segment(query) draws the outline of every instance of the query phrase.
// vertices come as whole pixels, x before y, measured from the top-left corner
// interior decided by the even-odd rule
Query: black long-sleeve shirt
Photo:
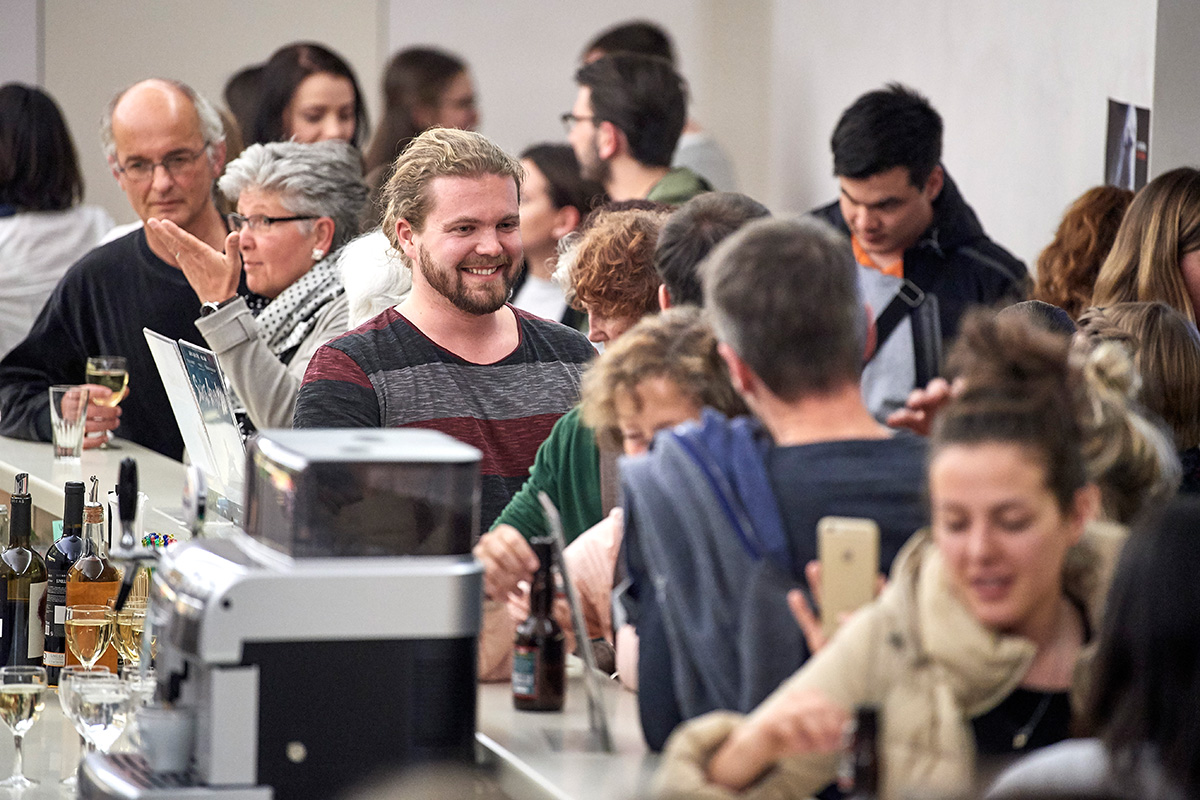
[[[127,360],[130,395],[121,403],[122,415],[118,435],[174,459],[182,458],[183,442],[162,383],[142,331],[147,327],[173,339],[182,339],[204,347],[204,340],[194,324],[201,303],[181,271],[160,260],[150,249],[141,229],[89,252],[69,269],[47,302],[26,338],[0,362],[0,435],[46,441],[51,439],[47,387],[57,384],[80,384],[86,381],[86,360],[93,355],[123,355]]]

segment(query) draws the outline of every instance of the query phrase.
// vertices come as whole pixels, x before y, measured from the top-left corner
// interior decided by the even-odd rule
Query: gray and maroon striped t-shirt
[[[526,479],[539,445],[546,439],[556,420],[578,402],[581,373],[596,352],[585,337],[575,330],[516,309],[520,340],[516,348],[499,362],[483,365],[472,363],[437,345],[393,308],[321,347],[311,360],[298,395],[294,419],[295,428],[380,427],[419,427],[442,431],[482,451],[482,487],[481,530],[485,531]]]

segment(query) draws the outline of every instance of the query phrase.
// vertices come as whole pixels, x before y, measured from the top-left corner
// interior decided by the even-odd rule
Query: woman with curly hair
[[[1072,203],[1061,221],[1053,240],[1038,257],[1033,299],[1040,300],[1063,309],[1074,319],[1089,306],[1100,267],[1112,248],[1119,227],[1134,194],[1126,189],[1110,186],[1092,187]]]

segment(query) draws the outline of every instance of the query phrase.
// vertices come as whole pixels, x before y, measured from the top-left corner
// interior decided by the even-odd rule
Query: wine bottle
[[[854,721],[849,730],[839,769],[838,788],[849,800],[874,800],[879,796],[881,768],[879,748],[879,712],[877,707],[872,705],[860,705],[856,710]]]
[[[552,570],[553,556],[553,539],[539,538],[530,542],[539,559],[539,566],[534,575],[530,596],[531,615],[517,627],[514,643],[512,682],[514,705],[518,710],[541,711],[554,711],[562,709],[565,693],[565,658],[564,635],[561,627],[553,617],[552,608],[556,589]]]
[[[88,501],[84,504],[83,517],[83,534],[84,544],[82,553],[66,574],[66,601],[68,606],[81,605],[111,606],[119,591],[123,573],[109,561],[103,508],[98,499],[98,481],[93,475]],[[115,648],[109,647],[97,664],[107,666],[116,674],[118,666]],[[66,655],[66,665],[79,664],[78,660],[68,647]]]
[[[31,546],[32,524],[32,501],[28,491],[28,474],[22,473],[16,476],[16,483],[11,500],[8,545],[0,555],[0,581],[4,586],[4,604],[0,619],[0,663],[6,666],[42,666],[46,585],[47,573],[44,560]]]
[[[57,686],[60,669],[65,665],[65,656],[67,649],[64,624],[67,604],[66,585],[68,572],[81,555],[84,547],[82,528],[85,499],[85,487],[81,481],[70,481],[65,484],[64,491],[65,496],[62,535],[47,551],[45,558],[48,577],[44,634],[45,638],[43,659],[49,686]]]

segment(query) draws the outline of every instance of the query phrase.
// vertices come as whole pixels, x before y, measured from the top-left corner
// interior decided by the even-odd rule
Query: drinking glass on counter
[[[113,676],[108,667],[99,665],[90,667],[79,665],[72,665],[63,668],[60,673],[58,693],[61,708],[64,714],[76,729],[80,739],[80,758],[82,758],[85,747],[89,752],[95,749],[94,743],[90,742],[73,712],[73,687],[77,682]],[[73,772],[59,783],[65,786],[76,786],[78,781],[74,770]]]
[[[101,752],[107,754],[125,729],[129,715],[132,691],[130,685],[115,675],[84,679],[73,678],[70,694],[71,714],[81,734]]]
[[[142,636],[145,624],[146,610],[145,601],[128,600],[120,612],[110,612],[115,624],[113,641],[119,653],[126,663],[133,667],[135,674],[142,654]]]
[[[52,433],[54,450],[54,458],[56,462],[77,462],[81,456],[89,396],[87,387],[66,385],[56,385],[49,388]]]
[[[102,355],[88,358],[86,368],[87,383],[103,386],[111,390],[112,394],[107,398],[102,400],[98,399],[93,400],[96,404],[112,407],[117,406],[123,399],[128,380],[128,374],[125,356]],[[111,443],[105,442],[100,445],[101,450],[112,447]]]
[[[38,718],[44,707],[44,694],[47,688],[47,676],[44,667],[0,667],[0,719],[13,732],[15,749],[13,773],[9,778],[0,782],[0,787],[21,789],[35,785],[39,782],[28,778],[23,773],[23,756],[22,745],[24,736]]]
[[[92,667],[101,657],[112,640],[114,632],[114,619],[110,616],[111,611],[107,606],[95,605],[76,605],[67,607],[65,624],[67,644],[71,651],[83,666]]]

